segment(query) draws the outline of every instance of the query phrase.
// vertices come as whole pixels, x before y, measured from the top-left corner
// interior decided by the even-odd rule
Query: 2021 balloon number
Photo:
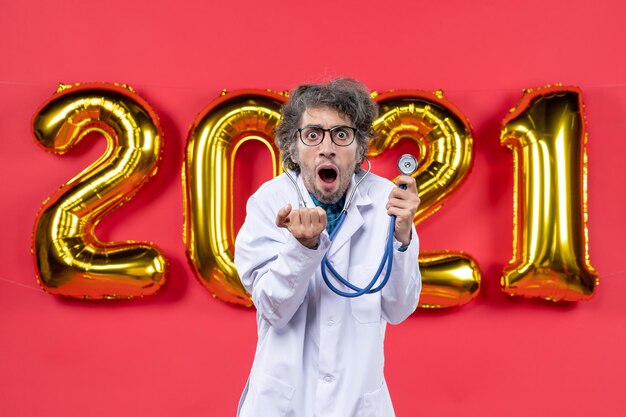
[[[70,86],[64,85],[38,110],[33,119],[33,134],[46,151],[64,154],[92,130],[104,134],[108,144],[105,154],[48,198],[37,216],[32,248],[40,285],[50,293],[87,299],[128,298],[153,294],[165,283],[168,262],[152,243],[101,242],[93,233],[99,219],[132,197],[156,171],[163,137],[157,116],[153,109],[128,86],[97,83]],[[502,273],[502,289],[510,295],[573,301],[591,298],[597,285],[597,273],[589,263],[587,230],[586,153],[586,134],[583,103],[578,88],[557,86],[526,91],[517,107],[504,119],[500,142],[512,150],[515,176],[513,257]],[[280,119],[280,107],[288,95],[265,90],[240,90],[222,95],[207,106],[192,123],[187,141],[182,178],[184,186],[184,220],[183,240],[193,272],[213,296],[225,301],[250,306],[252,300],[241,284],[234,266],[233,186],[232,177],[238,150],[248,141],[260,141],[270,154],[274,177],[281,172],[278,151],[271,136]],[[370,144],[369,157],[379,156],[402,140],[411,140],[419,149],[419,170],[414,174],[422,203],[415,217],[416,225],[437,211],[470,174],[473,157],[473,138],[468,120],[441,92],[409,90],[372,94],[381,110],[373,126],[378,135]],[[457,306],[471,301],[480,291],[481,273],[476,260],[462,252],[442,251],[420,252],[419,261],[424,282],[419,306],[435,308]]]

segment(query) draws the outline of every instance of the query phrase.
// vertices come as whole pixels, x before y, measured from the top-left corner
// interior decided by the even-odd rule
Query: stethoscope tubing
[[[323,280],[329,289],[336,294],[348,298],[353,298],[368,294],[372,294],[381,291],[388,282],[393,264],[393,237],[395,228],[396,216],[390,216],[389,229],[384,253],[378,268],[376,272],[366,287],[361,288],[351,283],[343,277],[332,265],[328,259],[328,254],[333,241],[345,220],[350,204],[359,185],[371,171],[371,163],[365,156],[364,158],[368,165],[366,173],[358,180],[345,203],[341,213],[341,217],[338,223],[330,237],[331,244],[327,250],[327,254],[323,258],[320,267]],[[299,204],[301,208],[307,206],[296,180],[291,175],[285,167],[285,158],[282,162],[283,170],[296,189],[300,200]],[[333,285],[328,276],[329,272],[335,279],[354,292],[349,292],[341,290]],[[387,266],[384,277],[381,282],[377,287],[373,288],[378,281],[385,266]],[[401,188],[407,188],[402,185]]]
[[[391,216],[389,226],[389,231],[385,247],[385,251],[377,270],[366,287],[361,288],[351,283],[341,276],[334,268],[325,254],[321,264],[321,269],[322,277],[328,288],[337,295],[348,298],[353,298],[361,296],[365,294],[372,294],[381,291],[388,282],[393,264],[393,235],[395,227],[395,216]],[[327,268],[334,278],[353,291],[355,292],[342,291],[333,285],[328,277]],[[372,288],[379,279],[382,271],[386,264],[387,268],[383,280],[376,288]],[[345,214],[342,214],[342,218],[336,227],[331,237],[331,242],[339,229],[345,218]]]

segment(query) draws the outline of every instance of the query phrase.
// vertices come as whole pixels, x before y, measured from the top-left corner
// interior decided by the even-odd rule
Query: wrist
[[[412,239],[412,229],[410,229],[408,233],[401,237],[400,236],[396,236],[396,240],[400,243],[402,249],[403,247],[405,251],[406,249],[410,244]]]
[[[317,237],[305,239],[304,238],[300,239],[297,239],[302,245],[310,249],[317,249],[319,246],[319,236],[317,236]]]

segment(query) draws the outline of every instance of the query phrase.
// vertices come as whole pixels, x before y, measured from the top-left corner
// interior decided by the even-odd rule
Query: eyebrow
[[[322,127],[321,125],[310,124],[302,127],[301,128],[301,129],[308,128],[320,128],[326,130],[332,130],[332,129],[341,127],[356,128],[348,125],[346,125],[344,124],[331,126],[331,127],[327,129]]]

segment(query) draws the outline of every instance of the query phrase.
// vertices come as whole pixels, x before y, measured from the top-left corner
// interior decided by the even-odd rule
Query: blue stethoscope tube
[[[390,216],[387,240],[385,246],[385,250],[378,268],[374,275],[366,287],[361,288],[347,281],[332,265],[328,259],[327,254],[323,257],[321,265],[321,271],[324,282],[331,291],[338,295],[348,298],[353,298],[368,294],[379,292],[384,288],[388,281],[390,276],[393,263],[393,244],[396,216]],[[368,165],[368,169],[364,175],[356,184],[345,204],[340,216],[338,223],[330,236],[331,245],[346,218],[348,209],[355,192],[359,185],[363,180],[371,171],[371,165],[368,159],[364,157]],[[398,166],[403,174],[410,175],[417,169],[417,161],[412,155],[403,155],[398,162]],[[300,205],[306,207],[306,204],[302,195],[296,182],[284,167],[284,159],[283,162],[283,170],[294,185],[301,201]],[[333,285],[328,277],[329,273],[338,281],[354,292],[342,291]],[[373,289],[380,276],[386,265],[385,274],[380,284]],[[400,188],[406,189],[406,185],[400,185]]]
[[[389,229],[383,257],[376,272],[366,287],[361,288],[351,283],[344,278],[337,272],[329,261],[326,254],[322,259],[321,268],[322,277],[328,288],[336,294],[349,298],[353,298],[361,296],[365,294],[371,294],[381,291],[387,283],[390,276],[393,263],[393,237],[395,228],[396,216],[391,216],[389,224]],[[327,269],[333,276],[337,280],[343,284],[354,292],[348,292],[340,290],[333,285],[328,278]],[[346,217],[346,211],[341,213],[341,218],[330,237],[331,242],[333,241],[342,224]],[[387,267],[383,280],[377,287],[372,288],[379,279],[385,264]]]

